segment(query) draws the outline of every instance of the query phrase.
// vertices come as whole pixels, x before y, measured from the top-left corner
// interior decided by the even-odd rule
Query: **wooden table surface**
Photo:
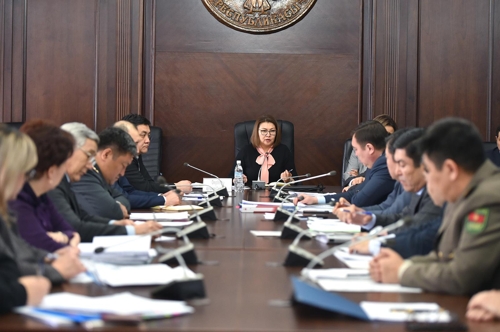
[[[193,240],[199,260],[213,263],[190,266],[193,270],[203,274],[208,301],[192,302],[196,313],[186,316],[149,322],[128,326],[121,325],[107,326],[105,330],[127,331],[131,330],[166,331],[339,331],[360,330],[405,331],[405,325],[401,323],[363,322],[344,316],[307,307],[287,305],[292,293],[290,277],[300,273],[301,268],[286,268],[281,265],[286,256],[288,246],[292,240],[282,240],[278,238],[258,238],[251,235],[250,230],[281,230],[283,222],[266,221],[263,214],[241,213],[233,205],[242,199],[257,200],[269,200],[265,191],[247,191],[237,197],[225,199],[221,208],[215,208],[218,221],[207,221],[210,232],[216,234],[215,238],[207,240]],[[340,293],[344,296],[354,301],[414,302],[418,301],[435,302],[458,315],[462,321],[466,321],[464,317],[468,298],[464,297],[430,293],[414,294],[384,293]],[[105,295],[125,291],[129,291],[141,296],[148,296],[154,287],[135,287],[117,288],[105,287],[92,284],[65,284],[52,291],[66,291],[93,296]],[[0,331],[47,331],[53,329],[36,321],[14,314],[9,314],[0,318]],[[470,331],[500,331],[500,323],[475,323],[467,322]],[[315,252],[325,250],[329,246],[314,240],[300,242],[303,248]],[[342,264],[332,257],[325,261],[326,267],[341,267]],[[59,330],[73,330],[82,328],[76,326]],[[276,306],[276,300],[284,306]],[[331,191],[339,188],[327,188]]]

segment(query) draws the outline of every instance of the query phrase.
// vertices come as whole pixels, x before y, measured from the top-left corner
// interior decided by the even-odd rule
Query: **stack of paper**
[[[95,261],[126,265],[141,264],[148,262],[155,252],[150,250],[151,244],[151,236],[95,236],[92,243],[79,243],[80,256]],[[94,252],[98,248],[102,248],[99,253]]]
[[[105,320],[111,316],[115,319],[122,317],[123,320],[140,319],[144,320],[148,319],[167,318],[185,314],[193,313],[194,309],[182,301],[176,301],[158,300],[141,297],[127,292],[107,296],[95,297],[91,297],[63,292],[46,295],[38,308],[22,307],[17,310],[18,312],[29,316],[33,313],[38,315],[42,312],[47,316],[59,317],[58,322],[60,324],[65,315],[68,322],[78,322],[73,318],[77,315],[88,316],[93,314]]]
[[[369,263],[373,258],[373,256],[367,255],[353,254],[349,253],[349,249],[344,247],[334,253],[334,256],[345,264],[352,269],[369,269]]]
[[[349,224],[342,222],[338,219],[318,219],[314,218],[314,219],[308,221],[308,228],[314,231],[321,233],[358,233],[361,231],[361,227],[357,225]]]
[[[166,221],[187,221],[189,217],[189,216],[188,212],[180,212],[176,213],[131,213],[130,218],[132,220],[139,220],[143,221],[147,220]]]

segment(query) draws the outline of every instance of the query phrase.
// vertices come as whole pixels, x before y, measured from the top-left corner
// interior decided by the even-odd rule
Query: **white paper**
[[[254,201],[242,200],[241,203],[243,205],[247,204],[250,205],[272,206],[282,207],[287,208],[287,207],[290,208],[294,209],[294,204],[292,203],[283,203],[283,204],[280,202],[262,202]]]
[[[275,216],[275,213],[264,213],[264,219],[267,220],[274,220]]]
[[[332,269],[303,269],[301,273],[303,276],[307,277],[313,281],[317,281],[323,279],[342,279],[346,280],[358,278],[362,278],[369,279],[370,277],[368,269],[364,269],[356,270],[345,268],[336,268]]]
[[[166,236],[161,236],[159,237],[154,239],[154,242],[166,242],[175,241],[176,239],[176,237]]]
[[[164,209],[166,211],[186,211],[201,210],[204,208],[198,205],[177,205],[175,206],[169,206]]]
[[[334,253],[334,254],[337,258],[343,261],[353,260],[354,261],[363,261],[370,262],[373,258],[374,257],[370,255],[352,254],[348,252],[349,248],[344,247]]]
[[[449,312],[441,310],[438,304],[434,303],[400,303],[378,302],[372,302],[364,301],[359,304],[371,320],[390,321],[396,321],[401,322],[411,320],[434,322],[449,322],[451,319]]]
[[[161,213],[131,213],[130,218],[132,220],[187,220],[189,216],[187,212],[171,213],[165,213],[159,212]]]
[[[190,221],[159,221],[158,223],[164,227],[182,227],[190,225],[193,223],[193,220],[188,220]]]
[[[342,222],[338,219],[318,219],[316,220],[308,221],[308,228],[314,231],[324,233],[342,232],[343,233],[358,233],[361,231],[361,227],[357,225],[349,224]]]
[[[423,289],[417,288],[402,287],[398,284],[386,284],[378,283],[368,278],[350,278],[345,279],[318,279],[317,282],[320,287],[327,291],[348,292],[384,292],[407,293],[421,293]]]
[[[147,314],[162,314],[166,315],[190,313],[194,312],[193,308],[188,306],[182,301],[178,301],[158,300],[141,297],[127,292],[106,296],[96,297],[91,297],[64,292],[46,295],[39,307],[43,309],[71,311],[90,313],[104,313],[122,315]]]
[[[281,231],[266,231],[252,230],[250,231],[254,236],[259,237],[280,237],[281,235]]]

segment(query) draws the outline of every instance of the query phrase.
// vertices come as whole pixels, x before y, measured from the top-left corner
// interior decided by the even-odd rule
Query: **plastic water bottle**
[[[234,175],[235,182],[234,180],[235,190],[237,192],[243,192],[244,190],[243,171],[243,169],[241,165],[241,161],[239,160],[237,160],[237,164],[235,168]]]

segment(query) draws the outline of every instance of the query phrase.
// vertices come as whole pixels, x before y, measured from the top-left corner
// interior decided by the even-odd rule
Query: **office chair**
[[[145,166],[148,172],[152,178],[156,180],[159,175],[160,175],[161,171],[162,147],[162,130],[160,127],[150,126],[151,133],[150,144],[147,154],[142,155],[142,159]]]
[[[347,184],[344,179],[343,174],[347,171],[346,167],[347,168],[350,157],[353,150],[352,143],[352,139],[350,138],[345,141],[344,145],[343,154],[342,167],[341,180],[342,188],[346,186]]]
[[[25,122],[7,122],[3,123],[11,127],[15,128],[19,130],[20,128],[24,123]]]
[[[484,151],[486,152],[490,150],[491,150],[497,146],[496,142],[483,142]]]
[[[255,122],[254,119],[250,121],[241,122],[235,124],[234,130],[235,140],[235,157],[237,156],[239,151],[245,146],[250,144],[250,140]],[[294,160],[294,126],[291,122],[283,120],[277,120],[279,126],[281,130],[281,144],[287,146],[290,151],[292,155],[292,160]]]

